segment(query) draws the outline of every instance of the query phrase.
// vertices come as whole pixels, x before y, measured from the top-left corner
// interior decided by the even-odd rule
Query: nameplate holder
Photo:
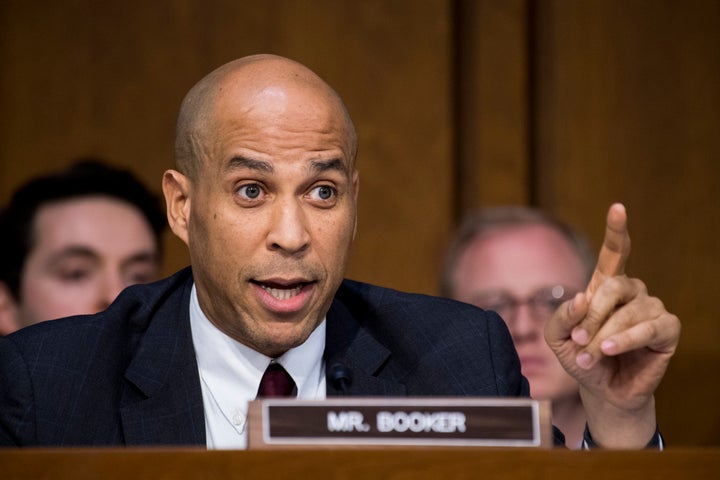
[[[445,397],[366,398],[351,397],[335,397],[325,400],[269,399],[256,400],[250,403],[248,414],[248,448],[301,447],[357,448],[363,446],[452,446],[471,447],[475,446],[494,447],[552,447],[552,437],[549,402],[529,399],[506,398]]]

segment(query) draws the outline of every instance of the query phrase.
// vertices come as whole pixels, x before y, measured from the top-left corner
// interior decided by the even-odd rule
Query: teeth
[[[286,300],[291,298],[299,294],[302,289],[302,285],[291,289],[287,289],[271,288],[266,286],[262,286],[263,289],[269,293],[275,298],[279,300]]]

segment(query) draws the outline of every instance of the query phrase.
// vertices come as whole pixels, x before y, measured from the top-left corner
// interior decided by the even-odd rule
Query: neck
[[[552,402],[552,419],[554,424],[564,433],[566,441],[566,446],[571,449],[578,449],[581,445],[586,422],[586,415],[580,398],[578,394],[557,399]]]

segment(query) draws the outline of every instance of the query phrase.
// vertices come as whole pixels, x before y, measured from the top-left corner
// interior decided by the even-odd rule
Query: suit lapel
[[[128,382],[123,392],[121,402],[121,414],[126,445],[162,444],[189,445],[194,444],[205,445],[205,423],[201,389],[190,329],[189,314],[189,302],[192,279],[189,275],[184,281],[170,290],[168,296],[160,300],[159,308],[150,317],[147,329],[142,335],[134,357],[131,361],[125,375]]]
[[[361,318],[367,314],[363,308],[352,308],[352,314],[349,307],[336,297],[328,313],[327,318],[326,348],[325,353],[326,371],[330,373],[332,366],[338,364],[343,366],[351,372],[351,382],[346,392],[342,392],[332,379],[327,378],[327,396],[349,395],[354,396],[403,396],[407,393],[405,386],[393,378],[381,378],[380,374],[392,353],[366,330],[361,325]]]
[[[156,306],[156,310],[133,312],[133,324],[138,323],[139,344],[125,374],[127,382],[121,397],[121,415],[126,445],[206,445],[205,424],[202,394],[190,327],[189,306],[192,277],[188,268],[158,299],[148,299],[148,304]],[[327,396],[349,395],[354,396],[406,396],[406,387],[386,369],[392,353],[362,326],[365,320],[373,320],[365,304],[353,302],[349,305],[337,296],[328,312],[325,357],[327,371],[333,364],[341,364],[351,372],[352,381],[346,392],[342,392],[328,379]]]

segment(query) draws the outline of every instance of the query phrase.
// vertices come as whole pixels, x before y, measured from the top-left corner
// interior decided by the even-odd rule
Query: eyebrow
[[[228,169],[234,169],[245,168],[253,170],[261,171],[269,173],[273,173],[274,169],[272,165],[268,162],[260,160],[252,159],[244,157],[236,156],[231,159],[228,165]]]
[[[61,250],[49,258],[48,265],[53,268],[66,260],[76,258],[81,258],[96,261],[101,260],[101,255],[93,249],[82,246],[71,246]],[[158,253],[146,251],[140,251],[123,260],[122,265],[126,266],[130,264],[141,263],[148,263],[159,264],[159,258]]]
[[[326,160],[315,160],[311,162],[311,170],[319,173],[332,170],[341,172],[346,175],[348,170],[346,166],[345,162],[338,158]]]
[[[228,169],[238,169],[243,168],[270,173],[274,173],[274,168],[271,163],[262,160],[252,159],[246,157],[236,156],[229,160]],[[344,162],[338,158],[324,160],[313,160],[310,164],[310,170],[319,173],[327,171],[338,171],[346,175],[348,170]]]
[[[99,259],[99,257],[95,251],[89,248],[82,246],[69,246],[53,254],[48,260],[47,264],[51,267],[56,266],[67,259],[74,258],[85,258],[95,260]]]
[[[138,264],[148,264],[159,265],[160,261],[159,257],[156,253],[152,252],[140,252],[135,254],[130,257],[123,260],[121,266],[122,268],[126,268]]]

